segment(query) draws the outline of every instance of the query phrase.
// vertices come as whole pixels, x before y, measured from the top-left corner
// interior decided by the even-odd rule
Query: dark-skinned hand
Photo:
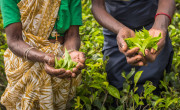
[[[85,65],[85,54],[82,52],[80,52],[75,50],[69,53],[71,57],[72,61],[77,62],[78,63],[76,67],[74,68],[73,69],[73,74],[74,72],[76,76],[77,75],[80,74],[82,69],[84,69]]]
[[[60,78],[64,78],[72,76],[70,72],[65,70],[66,69],[61,68],[63,69],[56,69],[54,68],[55,60],[55,56],[52,54],[47,54],[44,58],[44,64],[45,62],[44,66],[46,73],[52,76],[54,76]]]
[[[135,36],[135,32],[132,30],[126,27],[122,28],[121,28],[117,36],[117,42],[120,52],[124,54],[126,57],[128,65],[129,64],[135,66],[142,66],[146,65],[146,61],[142,54],[138,54],[139,49],[140,48],[136,47],[132,49],[128,49],[128,47],[124,39],[126,38],[133,37]]]
[[[167,34],[166,30],[155,29],[153,28],[149,30],[149,32],[152,37],[156,37],[159,36],[160,32],[161,33],[161,37],[162,37],[157,44],[158,46],[157,52],[155,49],[148,50],[147,48],[145,51],[145,58],[147,62],[154,62],[157,57],[163,48],[165,44],[166,32]]]
[[[85,60],[85,56],[82,52],[76,51],[72,51],[74,52],[70,52],[70,55],[73,61],[78,62],[77,66],[74,68],[73,69],[72,73],[70,70],[66,70],[62,68],[60,69],[56,69],[54,68],[55,60],[55,56],[51,54],[47,54],[44,59],[45,63],[45,70],[49,75],[54,76],[60,78],[73,78],[77,76],[79,73],[80,75],[81,69],[85,68],[84,67]]]

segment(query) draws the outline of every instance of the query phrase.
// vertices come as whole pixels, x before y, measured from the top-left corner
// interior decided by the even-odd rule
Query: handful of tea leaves
[[[64,55],[65,55],[64,59],[62,58],[59,60],[57,60],[56,56],[55,59],[55,69],[65,68],[63,69],[67,70],[71,70],[72,71],[75,66],[76,68],[77,62],[72,61],[71,57],[68,52],[66,48],[65,51]]]
[[[136,32],[135,33],[135,37],[130,38],[126,38],[125,41],[126,42],[129,49],[136,48],[134,47],[138,47],[141,49],[138,51],[141,51],[145,57],[145,49],[149,49],[150,50],[152,48],[156,50],[157,50],[158,46],[157,44],[161,38],[161,34],[160,33],[158,37],[153,37],[149,34],[148,30],[144,29],[142,31]]]

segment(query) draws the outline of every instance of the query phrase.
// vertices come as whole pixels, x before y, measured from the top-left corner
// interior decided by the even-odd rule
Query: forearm
[[[7,39],[7,43],[9,48],[15,55],[19,57],[24,58],[25,54],[25,53],[29,47],[30,49],[31,47],[31,46],[27,44],[27,43],[23,41],[22,34],[22,27],[21,23],[16,23],[12,24],[7,27],[6,26],[5,32],[6,30]],[[32,49],[28,52],[27,57],[27,59],[32,61],[39,62],[44,62],[44,58],[46,55],[46,54],[36,49]]]
[[[79,26],[70,26],[69,30],[66,32],[65,36],[64,47],[68,50],[79,50],[81,42],[80,40],[79,31]]]
[[[162,12],[167,14],[172,18],[175,11],[175,4],[174,0],[159,0],[158,8],[157,13],[161,13]],[[163,15],[158,15],[155,20],[154,26],[152,26],[158,29],[167,30],[168,26],[169,26],[170,20],[167,16]]]
[[[99,24],[115,33],[118,34],[119,30],[124,27],[125,27],[125,26],[114,18],[108,13],[107,12],[105,8],[104,0],[92,0],[92,12],[95,18],[99,23]]]

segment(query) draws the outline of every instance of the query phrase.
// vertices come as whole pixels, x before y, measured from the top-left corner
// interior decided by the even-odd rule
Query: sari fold
[[[52,77],[45,72],[43,63],[29,61],[22,58],[18,57],[9,50],[11,49],[7,49],[4,54],[4,58],[5,70],[8,82],[7,87],[1,98],[1,103],[6,106],[7,110],[67,110],[67,103],[72,99],[75,94],[76,88],[81,82],[81,74],[76,78],[70,80],[66,79],[61,79],[54,77]],[[59,43],[51,43],[47,40],[52,31],[55,24],[58,12],[60,6],[61,0],[21,0],[18,4],[19,10],[20,8],[22,27],[23,27],[22,36],[25,42],[43,52],[48,53],[54,54],[56,56],[60,57],[64,54],[62,50],[64,46]]]

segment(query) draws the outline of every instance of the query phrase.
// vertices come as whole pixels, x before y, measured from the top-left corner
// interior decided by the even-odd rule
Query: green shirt
[[[61,5],[58,14],[58,18],[60,18],[61,19],[57,19],[56,22],[55,27],[59,34],[60,33],[62,35],[68,30],[71,25],[82,25],[82,15],[81,0],[61,0]],[[4,28],[5,28],[10,24],[18,22],[22,22],[20,20],[21,18],[19,9],[17,5],[20,1],[21,0],[0,0],[1,4],[1,9],[3,20]]]

